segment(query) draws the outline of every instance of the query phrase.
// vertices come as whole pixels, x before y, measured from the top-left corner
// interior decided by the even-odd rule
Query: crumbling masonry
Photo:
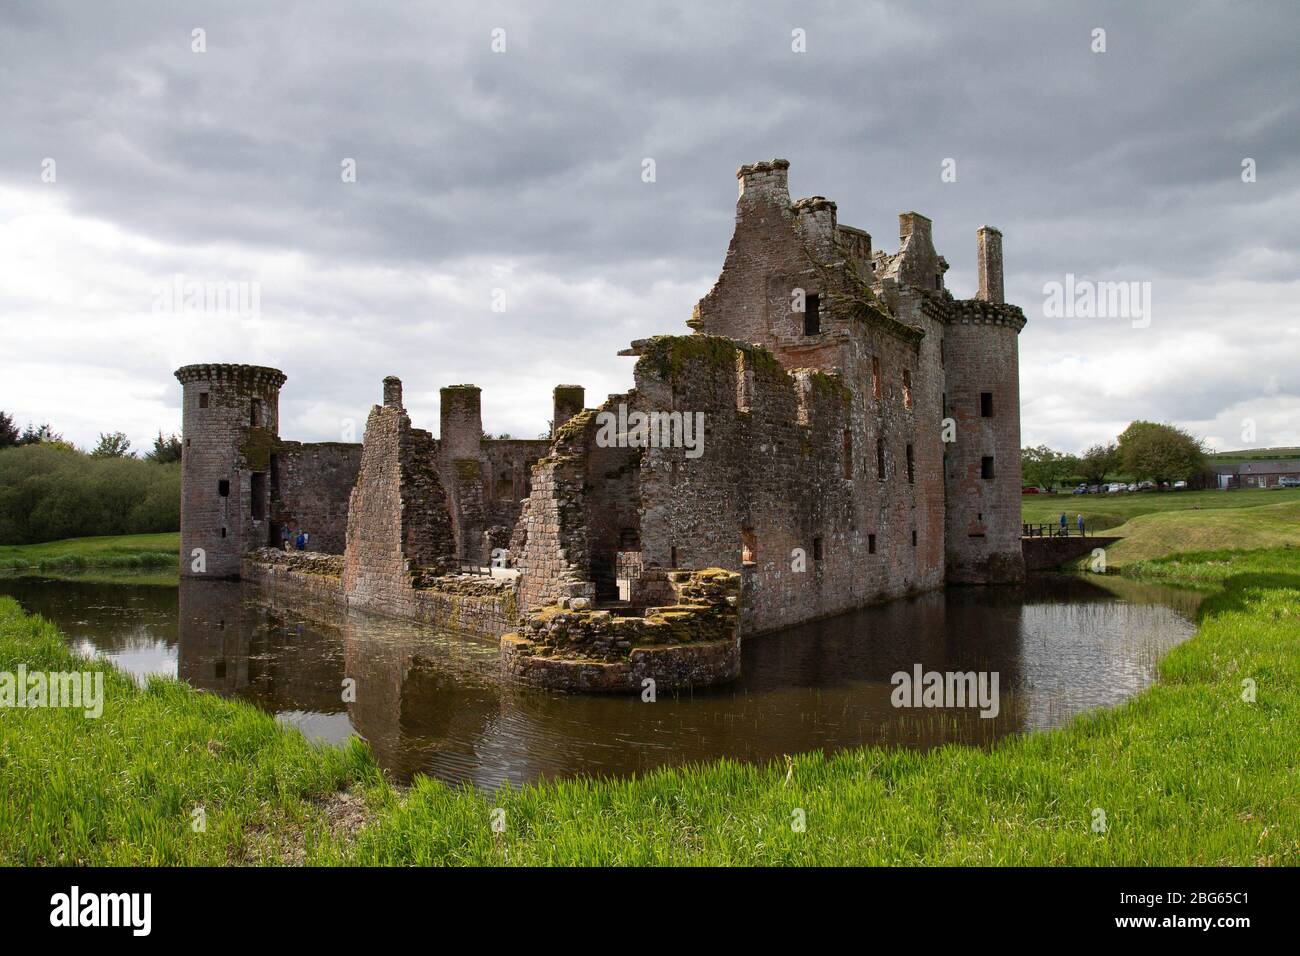
[[[636,689],[647,676],[676,686],[730,679],[739,670],[738,636],[784,627],[947,583],[1010,583],[1021,579],[1018,342],[1024,313],[1003,301],[1002,234],[987,225],[977,232],[978,293],[972,299],[954,299],[943,283],[948,264],[933,248],[930,220],[912,211],[901,215],[898,252],[874,251],[870,234],[837,223],[836,204],[820,196],[790,201],[784,159],[741,166],[735,227],[720,277],[687,322],[693,334],[640,339],[622,354],[636,357],[634,388],[590,409],[580,386],[557,386],[550,439],[496,440],[483,437],[478,387],[443,387],[439,438],[411,425],[397,378],[386,378],[360,444],[284,442],[278,434],[278,395],[286,376],[273,368],[192,364],[175,373],[184,388],[182,573],[198,577],[252,577],[356,607],[502,636],[505,671],[524,682],[587,689]],[[270,555],[284,525],[309,529],[313,555]],[[693,446],[680,425],[703,424]]]

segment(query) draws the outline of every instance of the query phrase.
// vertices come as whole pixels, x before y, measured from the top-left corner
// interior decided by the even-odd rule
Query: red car
[[[1035,486],[1027,486],[1022,488],[1022,494],[1037,494],[1041,493],[1040,489]]]

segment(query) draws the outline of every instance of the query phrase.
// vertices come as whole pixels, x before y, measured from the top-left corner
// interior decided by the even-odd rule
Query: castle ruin
[[[286,376],[276,369],[241,365],[189,365],[175,372],[183,387],[182,574],[245,578],[338,603],[501,637],[505,671],[528,683],[596,690],[631,690],[648,676],[669,686],[717,682],[736,675],[740,635],[774,630],[949,583],[1012,583],[1022,580],[1018,348],[1024,313],[1003,301],[1002,234],[987,225],[977,232],[978,292],[970,299],[955,299],[944,286],[947,263],[934,249],[929,218],[903,212],[897,252],[874,250],[869,233],[837,223],[836,204],[820,196],[790,201],[784,159],[741,166],[735,228],[720,276],[687,323],[692,333],[638,340],[620,354],[635,357],[634,388],[589,409],[580,386],[556,387],[550,438],[526,440],[484,438],[478,387],[463,384],[442,388],[439,438],[411,425],[396,377],[383,380],[383,404],[372,407],[361,444],[290,442],[278,437],[278,396]],[[311,530],[310,553],[277,551],[284,525]]]

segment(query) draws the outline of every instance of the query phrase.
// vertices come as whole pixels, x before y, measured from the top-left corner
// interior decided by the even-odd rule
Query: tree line
[[[1024,485],[1053,488],[1077,479],[1090,485],[1103,483],[1109,478],[1123,477],[1131,481],[1152,481],[1158,484],[1181,480],[1191,480],[1203,472],[1207,465],[1207,452],[1202,439],[1172,424],[1134,421],[1113,442],[1094,444],[1079,455],[1058,452],[1045,445],[1022,449],[1022,471]]]
[[[0,410],[0,544],[30,544],[72,537],[165,532],[179,530],[181,438],[159,432],[152,448],[137,456],[124,432],[102,433],[95,447],[86,452],[67,441],[48,424],[29,424],[20,431],[12,416]]]

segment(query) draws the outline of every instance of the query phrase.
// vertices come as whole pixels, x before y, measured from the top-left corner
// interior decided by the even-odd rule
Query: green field
[[[0,545],[0,571],[68,573],[94,569],[122,572],[152,569],[174,568],[178,566],[179,532],[76,538],[31,545]]]
[[[95,668],[108,674],[108,703],[99,721],[68,710],[0,709],[0,863],[216,864],[254,862],[397,864],[1185,864],[1297,865],[1300,857],[1300,549],[1180,557],[1138,566],[1146,577],[1216,588],[1203,604],[1199,632],[1161,662],[1162,682],[1121,707],[1086,714],[1060,730],[1007,740],[988,751],[952,745],[925,753],[874,748],[794,757],[788,765],[760,767],[724,762],[609,783],[578,779],[487,795],[421,778],[406,792],[385,783],[363,744],[318,749],[250,704],[216,698],[171,681],[153,681],[144,690],[106,665],[75,659],[54,627],[0,598],[0,670]],[[1255,703],[1241,698],[1246,678],[1258,686]],[[199,807],[207,816],[202,833],[193,828]],[[1094,830],[1098,810],[1105,814],[1105,831]]]
[[[1278,460],[1295,459],[1300,458],[1300,448],[1292,446],[1276,447],[1217,452],[1206,455],[1211,464],[1222,464],[1237,463],[1245,461]]]
[[[1123,493],[1114,495],[1022,495],[1022,515],[1025,522],[1056,524],[1063,510],[1067,515],[1073,532],[1077,515],[1082,513],[1089,532],[1120,536],[1125,540],[1107,548],[1107,563],[1112,569],[1179,551],[1224,548],[1252,549],[1300,545],[1300,489],[1208,491]]]

